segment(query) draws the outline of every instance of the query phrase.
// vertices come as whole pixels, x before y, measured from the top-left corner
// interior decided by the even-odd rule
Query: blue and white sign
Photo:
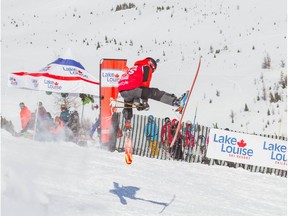
[[[101,74],[101,86],[104,87],[118,87],[118,81],[119,81],[121,76],[123,73],[123,71],[118,69],[102,69]]]
[[[207,157],[217,159],[240,163],[260,166],[286,170],[287,168],[287,143],[286,141],[262,137],[261,136],[251,135],[227,131],[225,130],[213,129],[213,127],[210,131],[208,147],[207,153]]]

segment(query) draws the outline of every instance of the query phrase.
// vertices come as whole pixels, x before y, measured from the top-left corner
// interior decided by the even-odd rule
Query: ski
[[[183,108],[181,111],[181,114],[178,125],[177,126],[173,139],[170,145],[170,147],[173,147],[177,138],[179,132],[181,128],[181,123],[182,125],[183,118],[185,114],[186,109],[191,95],[195,84],[198,76],[199,70],[200,72],[201,61],[201,57],[200,57],[198,65],[195,76],[194,77],[193,81],[188,94],[187,99]]]
[[[133,152],[132,139],[132,135],[131,120],[125,120],[125,125],[124,140],[125,156],[125,160],[126,164],[130,165],[132,163],[133,159]]]
[[[133,159],[133,155],[132,138],[132,131],[126,131],[125,136],[125,140],[124,144],[125,150],[125,160],[126,164],[130,165],[132,163]]]
[[[110,102],[112,103],[113,102],[115,103],[111,105],[115,108],[137,108],[135,109],[143,107],[141,104],[136,105],[135,103],[129,103],[122,101],[112,98],[110,98]],[[117,105],[117,103],[124,104],[122,105]]]
[[[191,149],[193,150],[192,147],[193,147],[191,141],[189,141],[189,143],[186,156],[185,155],[184,160],[189,162],[190,161]],[[191,133],[193,133],[193,138],[195,134],[196,130],[196,126],[195,122],[196,122],[197,111],[197,107],[196,105],[196,110],[194,116],[193,124],[192,126]],[[194,138],[194,142],[195,142],[195,138]],[[191,138],[192,140],[192,137],[190,137]]]
[[[130,107],[126,106],[113,106],[113,108],[120,108],[118,109],[123,108],[128,108],[137,109],[137,107],[135,106]]]

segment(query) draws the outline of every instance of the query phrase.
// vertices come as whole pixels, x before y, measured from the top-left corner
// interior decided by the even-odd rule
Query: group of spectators
[[[158,134],[158,127],[154,119],[153,115],[148,115],[148,121],[144,128],[144,134],[146,137],[146,139],[149,143],[149,147],[151,150],[151,157],[155,157],[159,155],[159,146],[163,147],[167,151],[168,151],[171,157],[178,160],[188,160],[190,152],[195,146],[194,135],[193,131],[194,129],[191,121],[187,121],[182,129],[178,133],[174,144],[172,147],[170,146],[174,137],[179,122],[176,118],[171,120],[168,116],[164,119],[164,123],[160,131],[160,145],[157,144],[159,139]]]
[[[27,106],[22,102],[19,104],[20,108],[20,116],[22,129],[19,133],[25,133],[28,129],[33,130],[35,134],[34,136],[36,140],[49,141],[65,140],[66,141],[74,141],[79,137],[80,125],[79,115],[77,111],[70,112],[65,104],[60,105],[60,114],[53,118],[50,112],[47,111],[42,102],[38,102],[38,108],[32,113]],[[148,116],[148,121],[144,128],[144,134],[151,150],[151,156],[156,158],[159,154],[159,148],[163,148],[168,152],[172,158],[179,160],[187,160],[190,153],[189,151],[195,146],[193,128],[191,121],[187,121],[183,127],[179,132],[173,147],[170,146],[174,136],[179,121],[176,119],[172,119],[166,117],[160,131],[160,138],[159,135],[159,129],[152,114]],[[100,115],[93,124],[89,135],[92,139],[96,130],[99,137],[100,133]]]
[[[69,110],[65,104],[60,105],[60,115],[55,116],[55,118],[52,117],[50,112],[45,109],[42,102],[38,102],[38,106],[35,112],[31,112],[27,106],[22,102],[19,104],[20,108],[20,117],[22,129],[20,132],[20,134],[26,133],[28,129],[34,131],[34,136],[36,140],[46,141],[59,140],[66,140],[72,141],[77,138],[79,133],[80,127],[79,115],[77,111],[71,112]]]
[[[177,119],[172,119],[172,122],[169,117],[166,117],[160,131],[160,142],[158,146],[158,142],[159,138],[158,133],[158,127],[154,119],[153,115],[148,115],[148,121],[144,128],[144,134],[146,137],[146,139],[149,143],[149,147],[151,150],[151,157],[157,157],[159,154],[159,147],[163,147],[169,153],[171,157],[177,160],[182,160],[189,161],[189,157],[191,153],[195,146],[195,142],[194,131],[195,130],[194,126],[190,120],[186,121],[185,125],[181,126],[182,127],[178,133],[175,142],[171,148],[171,144],[173,139],[179,122]],[[207,145],[210,139],[207,139],[205,144],[200,146],[200,150],[201,154],[206,155]],[[229,167],[236,167],[236,163],[227,161],[223,162]],[[202,163],[210,163],[210,159],[205,156],[202,161]],[[220,165],[220,161],[213,159],[213,164]],[[202,140],[206,138],[202,134],[198,138]],[[229,131],[229,128],[224,129]],[[243,163],[241,166],[244,167]]]

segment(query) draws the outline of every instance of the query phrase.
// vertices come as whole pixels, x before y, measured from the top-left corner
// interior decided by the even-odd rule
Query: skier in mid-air
[[[150,84],[152,77],[153,72],[156,70],[159,60],[155,60],[150,57],[135,62],[133,66],[123,73],[118,83],[118,89],[121,95],[124,99],[124,108],[122,112],[125,119],[125,129],[128,130],[131,128],[131,120],[133,116],[133,106],[136,106],[137,110],[149,110],[148,98],[173,106],[178,107],[177,111],[181,112],[187,98],[187,92],[182,95],[181,97],[177,98],[174,94],[170,94],[157,88],[150,88]]]

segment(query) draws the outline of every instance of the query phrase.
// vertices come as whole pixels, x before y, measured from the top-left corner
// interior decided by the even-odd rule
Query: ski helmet
[[[189,119],[187,122],[186,120],[186,125],[191,125],[192,123]]]
[[[165,117],[164,122],[166,123],[171,121],[169,117]]]
[[[177,125],[179,121],[177,119],[173,119],[172,121],[172,125]]]
[[[148,117],[148,121],[149,119],[153,120],[154,116],[153,115],[149,115]]]
[[[149,60],[149,66],[152,68],[153,72],[156,70],[157,66],[157,60],[156,62],[153,58],[149,57],[148,57],[145,59]]]

